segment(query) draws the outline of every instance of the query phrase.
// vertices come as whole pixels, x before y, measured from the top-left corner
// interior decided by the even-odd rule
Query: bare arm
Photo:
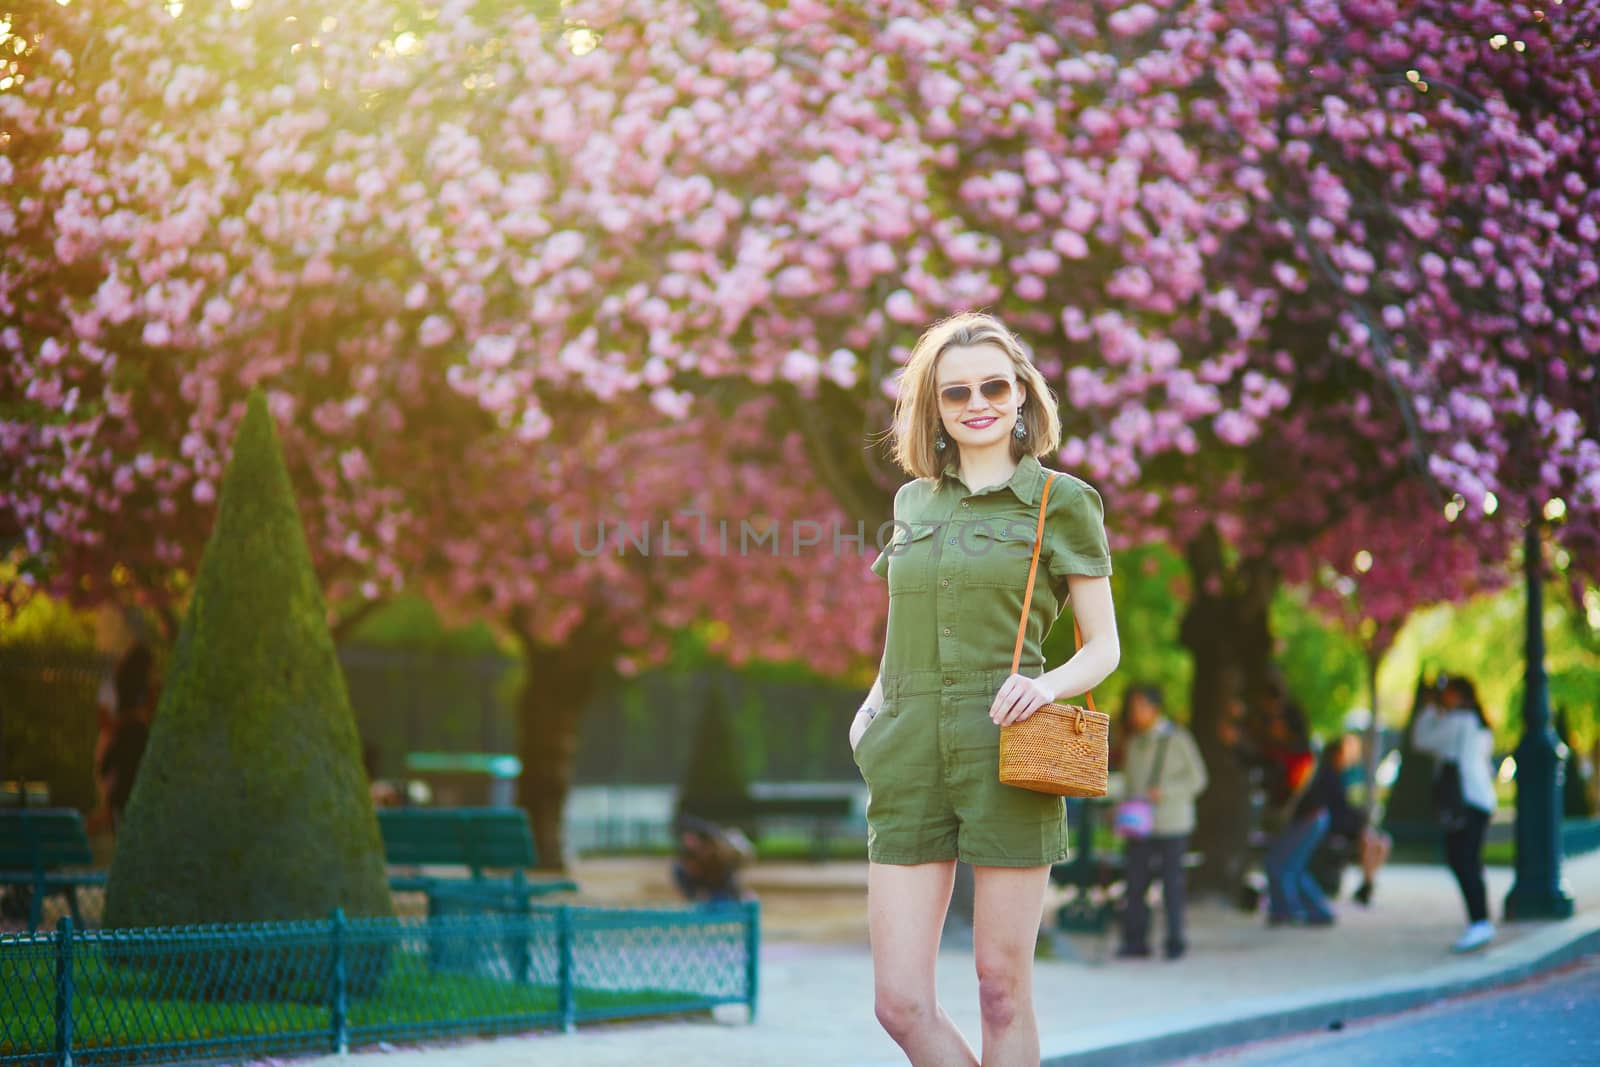
[[[1071,605],[1083,639],[1082,647],[1066,662],[1041,676],[1039,682],[1059,700],[1067,700],[1089,691],[1109,677],[1120,661],[1120,647],[1109,578],[1071,574],[1068,578]]]
[[[882,710],[884,702],[884,693],[882,683],[882,675],[880,670],[863,703],[878,711]]]
[[[885,697],[882,681],[882,663],[880,659],[880,669],[868,693],[863,701],[863,706],[871,708],[876,712],[882,712],[884,705]],[[853,751],[862,735],[874,717],[859,709],[852,720],[848,735],[849,743]]]

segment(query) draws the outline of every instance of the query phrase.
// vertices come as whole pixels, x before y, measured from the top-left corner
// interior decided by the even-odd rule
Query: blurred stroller
[[[708,820],[686,813],[680,813],[673,824],[678,851],[672,865],[673,880],[687,900],[709,907],[725,906],[754,898],[754,894],[739,885],[739,870],[755,858],[755,850],[748,838],[737,828],[725,828]]]

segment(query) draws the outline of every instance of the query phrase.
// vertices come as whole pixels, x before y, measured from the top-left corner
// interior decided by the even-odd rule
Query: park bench
[[[480,894],[487,900],[497,900],[510,895],[522,900],[550,893],[577,890],[577,884],[568,878],[529,878],[524,871],[537,865],[537,854],[526,812],[519,807],[381,808],[377,813],[388,865],[413,868],[410,873],[390,873],[390,890],[428,893],[430,915],[445,898],[458,903]],[[421,867],[465,867],[467,877],[422,873]],[[510,876],[489,876],[490,870],[510,870]]]
[[[1049,875],[1051,881],[1072,891],[1072,895],[1056,910],[1057,927],[1064,932],[1102,932],[1108,929],[1114,909],[1112,890],[1124,880],[1123,857],[1119,854],[1100,851],[1096,845],[1093,833],[1093,817],[1103,802],[1087,801],[1077,798],[1067,798],[1066,803],[1069,831],[1069,854],[1066,860],[1052,865]]]
[[[84,926],[76,891],[81,887],[104,887],[106,872],[80,869],[92,866],[94,861],[82,816],[73,808],[21,808],[0,810],[0,889],[26,897],[29,932],[36,931],[41,923],[44,899],[51,895],[65,895],[75,924]]]
[[[829,794],[760,794],[722,800],[698,800],[686,807],[689,813],[720,825],[754,826],[764,830],[771,825],[782,823],[806,825],[809,829],[812,859],[821,861],[829,858],[831,837],[848,827],[854,811],[853,798],[847,793]]]

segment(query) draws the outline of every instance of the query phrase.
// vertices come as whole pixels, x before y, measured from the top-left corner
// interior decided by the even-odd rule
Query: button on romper
[[[868,857],[877,863],[912,864],[958,858],[970,864],[1021,867],[1057,863],[1066,857],[1067,839],[1064,799],[999,782],[999,729],[988,710],[1010,670],[1045,477],[1053,472],[1035,586],[1018,671],[1028,678],[1043,674],[1041,643],[1068,600],[1067,574],[1109,576],[1112,572],[1099,493],[1081,479],[1047,469],[1029,454],[1006,482],[975,494],[968,492],[952,459],[939,478],[905,482],[894,498],[895,534],[870,567],[889,584],[888,634],[880,670],[885,704],[858,740],[854,756],[867,786]]]

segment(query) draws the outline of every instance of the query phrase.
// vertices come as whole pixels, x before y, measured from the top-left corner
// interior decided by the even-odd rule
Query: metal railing
[[[373,1042],[544,1028],[574,1029],[578,1022],[707,1010],[719,1004],[744,1003],[755,1018],[759,940],[759,902],[748,901],[717,908],[618,908],[536,904],[513,911],[436,916],[425,920],[346,918],[338,911],[325,921],[83,931],[63,917],[54,932],[0,937],[0,1065],[138,1064],[322,1050],[337,1052]]]

